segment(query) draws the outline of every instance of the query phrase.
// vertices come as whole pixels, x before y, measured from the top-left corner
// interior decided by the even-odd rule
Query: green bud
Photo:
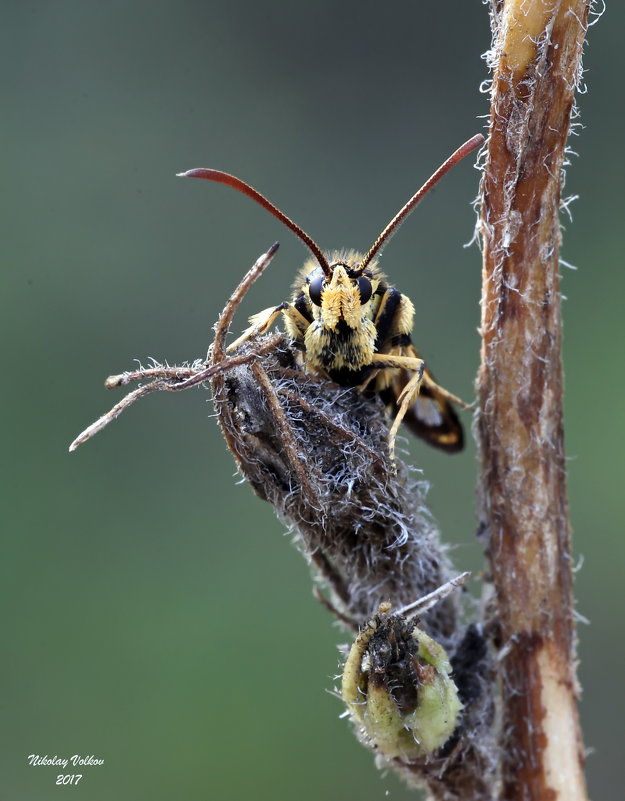
[[[399,759],[409,762],[433,753],[447,741],[455,729],[462,705],[458,697],[457,689],[451,677],[451,667],[445,650],[417,626],[414,619],[389,614],[390,605],[382,605],[378,613],[367,624],[353,643],[344,667],[342,683],[342,696],[365,741],[388,759]]]

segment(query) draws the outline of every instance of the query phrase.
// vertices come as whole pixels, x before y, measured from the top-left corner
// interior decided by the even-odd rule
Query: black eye
[[[360,300],[361,306],[368,302],[371,297],[372,293],[372,286],[370,280],[364,276],[360,276],[357,280],[360,296]]]
[[[319,275],[311,280],[309,286],[309,295],[312,302],[316,305],[321,307],[321,296],[326,278],[322,275]]]

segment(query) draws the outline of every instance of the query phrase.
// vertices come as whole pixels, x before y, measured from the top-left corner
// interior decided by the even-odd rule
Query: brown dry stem
[[[478,380],[479,407],[478,428],[481,456],[482,524],[490,536],[489,554],[495,591],[495,618],[501,650],[500,671],[502,699],[501,752],[503,756],[500,797],[509,801],[581,801],[587,798],[583,775],[583,750],[578,718],[570,535],[566,489],[563,433],[559,265],[561,177],[590,4],[584,0],[507,0],[493,5],[494,47],[490,57],[494,71],[488,150],[481,197],[481,231],[484,246],[481,365]]]

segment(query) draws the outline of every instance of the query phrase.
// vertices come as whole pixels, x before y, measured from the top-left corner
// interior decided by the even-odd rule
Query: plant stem
[[[489,555],[495,591],[495,620],[499,647],[502,702],[501,752],[503,756],[500,797],[509,801],[586,800],[581,733],[578,724],[572,572],[563,433],[559,267],[561,177],[590,4],[589,0],[507,0],[495,3],[492,11],[494,44],[490,62],[494,70],[488,151],[481,196],[481,231],[484,247],[478,430],[482,468],[480,485],[482,524],[489,535]]]

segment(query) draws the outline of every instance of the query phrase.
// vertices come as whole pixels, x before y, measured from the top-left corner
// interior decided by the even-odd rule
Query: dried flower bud
[[[342,696],[361,732],[363,739],[386,758],[410,762],[431,754],[443,745],[455,730],[459,713],[462,707],[455,684],[451,677],[451,666],[444,648],[416,626],[415,620],[388,613],[391,606],[387,604],[369,621],[352,646],[345,664],[342,683]]]

